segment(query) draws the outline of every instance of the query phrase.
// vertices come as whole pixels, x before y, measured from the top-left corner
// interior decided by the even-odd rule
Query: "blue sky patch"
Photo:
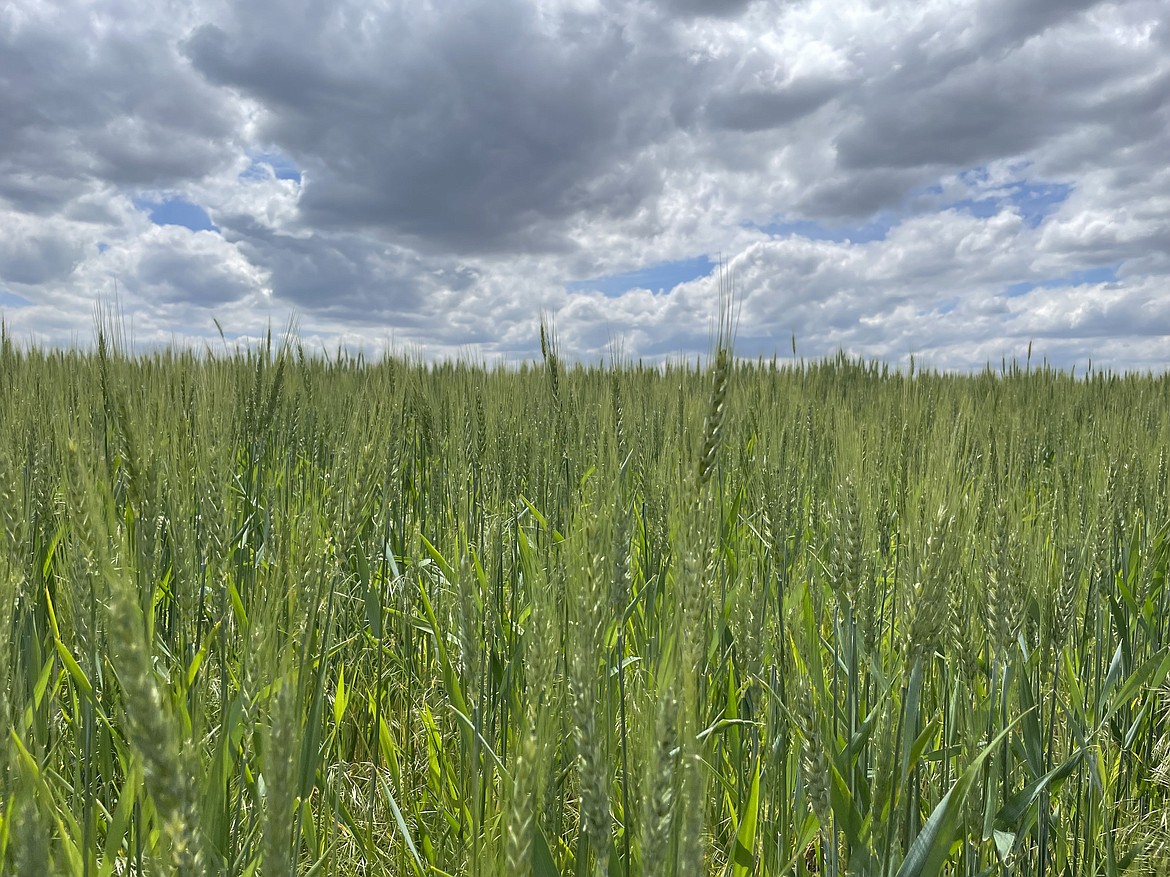
[[[1010,285],[1005,289],[1003,294],[1009,297],[1018,297],[1040,288],[1053,288],[1114,282],[1118,280],[1117,271],[1121,263],[1116,263],[1111,265],[1096,267],[1075,272],[1056,278],[1035,282],[1021,282]]]
[[[194,231],[201,231],[205,230],[218,232],[219,230],[212,222],[206,210],[202,207],[179,197],[173,197],[160,202],[153,202],[136,198],[134,202],[137,208],[149,212],[151,221],[160,226],[171,225],[178,225]]]
[[[974,191],[973,196],[947,204],[945,208],[961,210],[979,218],[990,218],[1009,206],[1015,206],[1029,228],[1036,228],[1056,210],[1072,193],[1074,186],[1062,183],[1036,182],[1021,178],[1002,185],[988,184],[989,173],[986,167],[980,166],[960,173],[959,178]],[[937,184],[924,189],[927,194],[942,195],[942,186]],[[980,189],[990,189],[984,193]]]
[[[268,178],[270,172],[278,179],[295,181],[299,185],[302,181],[302,172],[290,159],[281,152],[270,151],[254,153],[250,156],[251,162],[248,168],[240,174],[239,179],[244,180],[260,180]]]
[[[968,213],[978,218],[986,219],[996,215],[1002,210],[1002,203],[1000,199],[994,198],[985,198],[981,199],[962,199],[947,205],[949,208]]]
[[[1017,208],[1030,228],[1036,228],[1049,216],[1071,195],[1074,186],[1057,183],[1032,183],[1024,180],[1012,185],[1009,199]]]
[[[682,283],[708,275],[716,266],[706,255],[693,258],[660,263],[639,270],[584,280],[567,281],[564,285],[568,291],[599,291],[607,296],[616,297],[633,288],[643,288],[655,292],[667,291]]]
[[[0,290],[0,307],[19,308],[30,306],[31,302],[16,294],[4,290]]]

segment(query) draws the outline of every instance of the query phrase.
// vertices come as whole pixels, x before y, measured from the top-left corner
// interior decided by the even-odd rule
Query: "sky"
[[[738,307],[737,355],[778,357],[848,355],[971,371],[1032,355],[1061,368],[1163,371],[1170,362],[1170,15],[1165,0],[1101,3],[1084,0],[806,0],[269,0],[244,4],[215,0],[17,0],[0,5],[0,318],[12,338],[42,346],[92,344],[96,311],[117,304],[135,345],[208,345],[245,344],[293,325],[305,348],[512,363],[538,356],[541,317],[554,326],[563,355],[587,361],[689,357],[708,351],[721,278]]]

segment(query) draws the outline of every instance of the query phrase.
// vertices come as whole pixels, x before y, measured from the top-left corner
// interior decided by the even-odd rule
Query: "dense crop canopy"
[[[561,362],[549,331],[542,363],[512,370],[304,356],[294,344],[212,357],[173,352],[131,357],[104,332],[94,353],[20,350],[5,338],[0,365],[0,861],[3,874],[666,875],[1117,875],[1166,869],[1167,732],[1170,378],[1009,369],[972,376],[910,375],[846,359],[791,365],[736,362],[721,343],[707,366],[585,368]]]

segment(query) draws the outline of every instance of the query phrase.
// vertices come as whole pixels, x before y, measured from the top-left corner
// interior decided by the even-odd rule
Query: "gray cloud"
[[[845,84],[835,80],[809,78],[775,89],[751,88],[714,95],[706,108],[711,121],[717,127],[746,132],[762,131],[791,123],[818,109],[842,91]]]
[[[81,258],[80,248],[73,245],[66,239],[53,235],[14,235],[0,233],[0,281],[16,284],[31,285],[62,280],[67,277]]]
[[[192,240],[195,236],[178,232],[173,234],[184,241],[165,241],[167,245],[152,247],[141,254],[128,281],[124,281],[128,292],[139,295],[148,302],[195,304],[201,307],[211,308],[244,298],[254,291],[256,278],[227,248],[210,240],[213,236],[202,233],[198,242]]]
[[[304,237],[296,237],[251,227],[239,246],[250,262],[270,272],[274,288],[279,289],[281,298],[293,306],[342,320],[359,321],[384,321],[389,318],[412,319],[425,307],[424,289],[435,286],[434,281],[428,279],[417,256],[409,252],[387,252],[359,236],[343,233],[314,233]]]
[[[670,12],[685,15],[709,16],[723,18],[737,16],[755,0],[661,0],[661,7]]]
[[[651,73],[619,24],[604,17],[567,16],[549,24],[526,2],[473,3],[412,19],[402,11],[368,26],[343,15],[323,20],[290,15],[277,36],[244,17],[230,33],[212,24],[199,28],[184,46],[195,67],[215,83],[239,89],[270,108],[263,134],[306,167],[310,178],[300,204],[306,221],[315,225],[383,228],[418,244],[474,250],[558,247],[557,221],[585,212],[626,214],[659,188],[654,169],[633,159],[667,122]]]
[[[1167,97],[1159,82],[1139,79],[1149,61],[1120,52],[1101,52],[1101,42],[1076,34],[1071,37],[1030,44],[999,58],[979,57],[957,65],[947,54],[935,59],[910,57],[906,65],[885,79],[870,80],[858,93],[859,116],[838,136],[837,154],[844,169],[885,167],[904,168],[928,166],[962,168],[1006,156],[1024,154],[1094,121],[1107,125],[1114,113],[1137,124],[1138,117],[1118,106],[1118,101],[1156,109]]]
[[[153,185],[203,177],[225,161],[224,144],[234,136],[239,119],[200,77],[179,61],[171,34],[141,10],[116,16],[117,7],[101,6],[79,14],[65,6],[54,5],[25,16],[11,6],[0,12],[0,119],[4,120],[5,136],[0,139],[0,196],[22,209],[44,213],[61,207],[77,189],[94,181],[130,185]]]
[[[993,0],[981,8],[979,16],[980,49],[1005,51],[1021,44],[1030,38],[1081,14],[1086,10],[1101,4],[1104,0]]]

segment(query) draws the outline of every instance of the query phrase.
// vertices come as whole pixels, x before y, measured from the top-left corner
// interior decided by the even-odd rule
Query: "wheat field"
[[[307,355],[292,338],[238,351],[133,353],[112,326],[100,327],[92,350],[43,350],[0,340],[0,873],[15,875],[606,875],[610,877],[835,875],[1109,875],[1166,873],[1170,865],[1170,736],[1167,732],[1170,376],[1069,373],[1017,362],[969,376],[901,369],[847,358],[782,363],[735,359],[722,332],[702,363],[578,365],[561,361],[552,329],[542,331],[543,359],[515,368]]]

